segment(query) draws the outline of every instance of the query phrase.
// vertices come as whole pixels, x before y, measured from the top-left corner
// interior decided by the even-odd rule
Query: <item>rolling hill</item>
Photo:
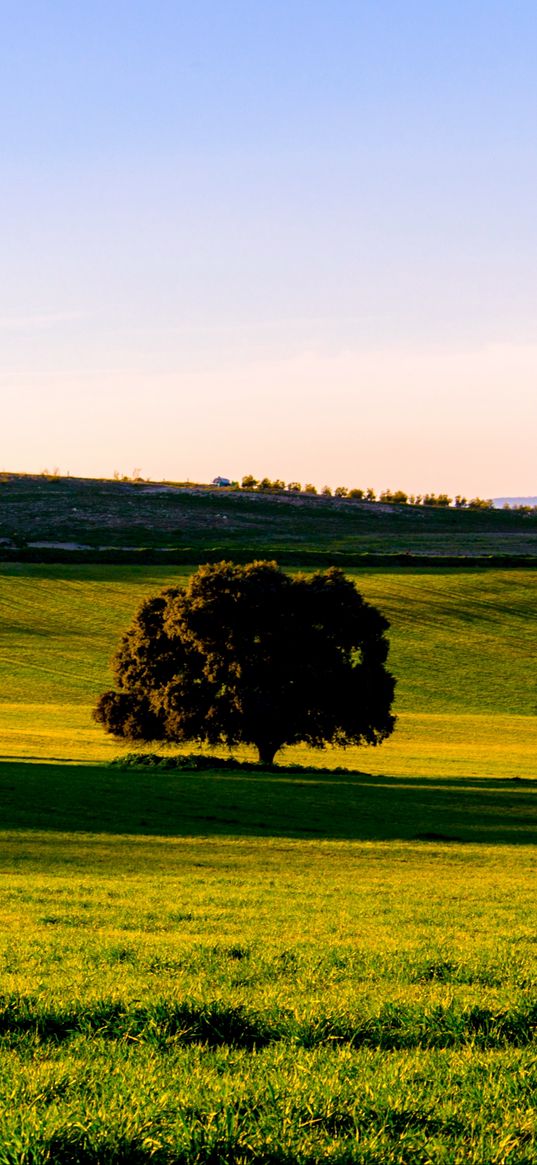
[[[499,510],[471,510],[377,503],[302,494],[270,494],[203,487],[6,474],[0,478],[0,561],[120,561],[188,563],[226,557],[245,560],[258,556],[271,556],[287,562],[328,561],[357,566],[366,554],[371,559],[392,555],[404,563],[407,557],[438,558],[537,558],[537,516]]]

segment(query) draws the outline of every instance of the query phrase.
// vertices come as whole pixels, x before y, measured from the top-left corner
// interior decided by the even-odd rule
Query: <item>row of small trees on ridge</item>
[[[350,488],[341,485],[332,490],[327,484],[320,491],[311,483],[302,484],[296,481],[286,483],[280,479],[271,480],[267,476],[259,480],[251,475],[247,475],[242,478],[241,485],[242,490],[266,493],[281,493],[315,495],[331,497],[389,504],[434,506],[440,508],[447,508],[453,506],[458,509],[488,510],[494,508],[493,500],[476,497],[469,499],[460,495],[453,498],[445,493],[408,494],[402,490],[384,490],[377,495],[375,489]]]

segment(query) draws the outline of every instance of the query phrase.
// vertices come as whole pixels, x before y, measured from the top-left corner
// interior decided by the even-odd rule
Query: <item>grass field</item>
[[[413,785],[257,774],[170,775],[129,770],[4,762],[0,767],[0,794],[3,806],[0,961],[0,1075],[4,1107],[0,1120],[1,1163],[213,1163],[416,1162],[532,1162],[537,1160],[534,1095],[537,1078],[534,1039],[537,1023],[535,941],[535,801],[530,788],[506,782]],[[441,823],[445,839],[431,840],[431,826]]]
[[[536,576],[530,572],[374,571],[355,573],[361,589],[391,618],[391,665],[398,678],[398,728],[391,742],[377,750],[296,754],[304,763],[352,765],[356,773],[210,771],[196,774],[95,764],[121,751],[88,718],[95,696],[109,683],[107,662],[139,599],[182,573],[143,568],[4,566],[0,582],[0,969],[0,1165],[321,1165],[530,1165],[537,1162],[537,990],[535,623]],[[56,756],[76,763],[49,763]]]
[[[395,775],[532,776],[537,748],[537,679],[532,661],[537,655],[535,608],[537,573],[532,571],[420,570],[373,570],[352,572],[366,597],[380,606],[392,623],[390,665],[398,679],[396,707],[400,720],[393,738],[380,749],[356,750],[347,754],[304,754],[294,749],[289,757],[315,764],[343,763],[373,772]],[[173,570],[137,567],[3,565],[0,575],[0,756],[44,759],[101,760],[117,754],[122,749],[91,722],[91,708],[100,692],[110,685],[109,658],[142,597],[187,574],[186,568]]]

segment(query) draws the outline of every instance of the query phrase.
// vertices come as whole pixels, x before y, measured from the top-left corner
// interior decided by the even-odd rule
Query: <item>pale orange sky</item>
[[[486,0],[454,0],[449,4],[391,0],[273,0],[268,4],[137,0],[136,5],[25,1],[4,14],[0,43],[2,272],[0,287],[2,468],[29,472],[55,468],[86,476],[140,471],[151,479],[202,480],[248,473],[327,484],[492,496],[536,494],[535,447],[537,412],[536,4],[492,5]]]
[[[536,492],[534,438],[537,424],[537,345],[524,347],[495,346],[458,352],[443,349],[329,353],[316,350],[274,359],[226,359],[216,371],[206,359],[174,373],[157,368],[89,369],[84,377],[68,369],[43,376],[37,399],[31,379],[19,381],[17,392],[7,397],[4,419],[11,434],[20,426],[4,467],[34,471],[56,467],[74,474],[111,476],[115,469],[129,474],[135,466],[147,477],[207,481],[220,474],[239,479],[247,472],[303,482],[403,488],[410,492],[441,490],[490,496]]]

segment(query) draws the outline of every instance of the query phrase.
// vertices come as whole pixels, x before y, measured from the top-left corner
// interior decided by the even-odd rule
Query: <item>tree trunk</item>
[[[259,763],[270,768],[272,766],[275,754],[280,746],[266,741],[261,742],[257,742],[256,745],[259,757]]]

